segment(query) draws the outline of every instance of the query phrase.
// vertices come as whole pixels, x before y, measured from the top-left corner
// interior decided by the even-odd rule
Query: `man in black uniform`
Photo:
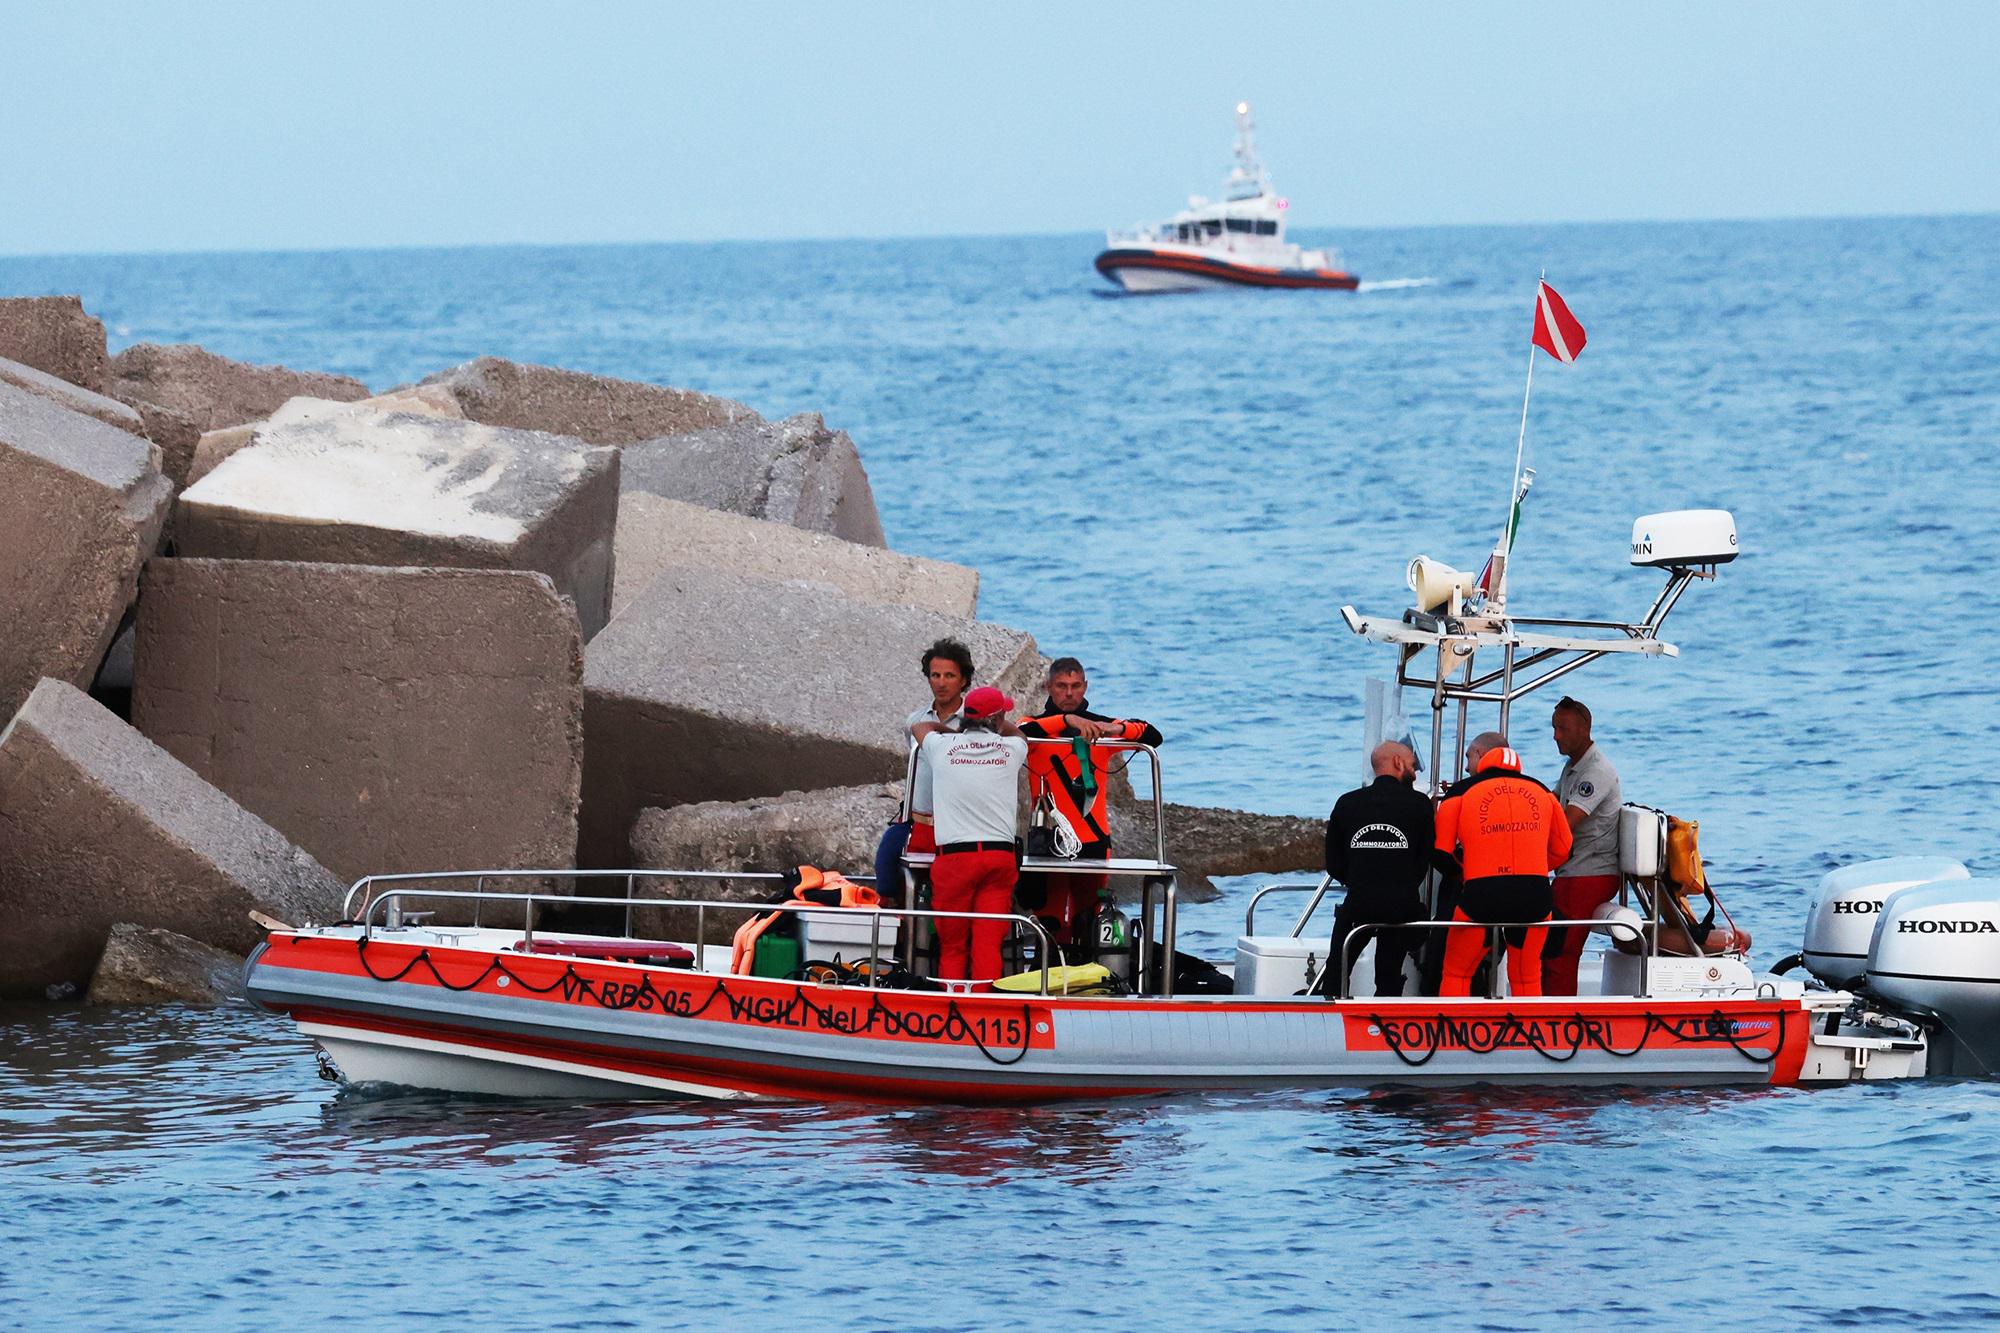
[[[1327,871],[1348,889],[1336,912],[1324,992],[1330,999],[1338,996],[1348,933],[1360,926],[1407,922],[1426,915],[1419,891],[1428,872],[1434,825],[1432,803],[1413,789],[1417,758],[1408,746],[1386,741],[1371,753],[1374,782],[1341,796],[1328,819],[1326,839]],[[1376,931],[1376,995],[1401,996],[1405,958],[1419,948],[1423,932],[1412,930]],[[1356,954],[1369,937],[1355,939]]]

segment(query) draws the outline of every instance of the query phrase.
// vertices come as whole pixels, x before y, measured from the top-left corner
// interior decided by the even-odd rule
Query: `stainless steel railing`
[[[524,915],[522,951],[532,951],[537,906],[621,906],[627,909],[626,936],[630,937],[630,910],[635,906],[692,908],[696,915],[694,946],[697,971],[707,972],[706,915],[710,910],[758,915],[776,911],[868,914],[871,918],[867,986],[876,989],[882,960],[881,923],[884,918],[913,921],[942,919],[1003,921],[1032,934],[1036,942],[1042,995],[1049,995],[1051,942],[1040,922],[1026,915],[882,907],[844,907],[798,902],[763,904],[685,898],[635,899],[544,893],[507,893],[484,890],[483,881],[490,878],[599,878],[781,880],[783,876],[753,872],[630,871],[558,871],[520,870],[400,874],[364,877],[349,888],[344,916],[362,927],[363,939],[373,939],[378,914],[382,919],[382,929],[391,929],[405,899],[464,901],[475,904],[475,921],[480,902],[521,904]],[[376,895],[372,890],[377,884],[473,879],[480,885],[471,891],[399,886]],[[361,915],[357,918],[352,909],[357,894],[364,895]]]
[[[1643,995],[1649,987],[1649,962],[1657,953],[1657,926],[1651,922],[1612,922],[1602,918],[1584,919],[1547,919],[1531,922],[1490,922],[1447,920],[1424,920],[1405,922],[1365,923],[1352,928],[1341,942],[1339,954],[1340,974],[1338,998],[1344,1000],[1353,998],[1351,987],[1354,963],[1360,951],[1355,943],[1369,935],[1389,930],[1480,929],[1488,932],[1486,959],[1492,961],[1486,998],[1498,998],[1498,984],[1502,959],[1501,937],[1508,929],[1561,928],[1579,927],[1606,931],[1613,938],[1651,936],[1649,947],[1639,953],[1640,963],[1639,989]]]

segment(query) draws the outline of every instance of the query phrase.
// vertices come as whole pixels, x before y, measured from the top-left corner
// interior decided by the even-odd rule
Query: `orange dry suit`
[[[1503,745],[1483,755],[1473,780],[1439,806],[1436,817],[1436,851],[1463,871],[1464,882],[1454,922],[1536,922],[1548,920],[1553,904],[1548,875],[1569,857],[1574,838],[1556,796],[1540,783],[1520,772],[1519,754]],[[1505,930],[1508,978],[1515,997],[1541,994],[1541,953],[1547,929],[1537,926],[1511,926]],[[1469,996],[1471,980],[1487,950],[1487,931],[1460,927],[1449,931],[1440,995]]]
[[[792,889],[790,902],[836,907],[877,907],[880,901],[877,891],[870,886],[853,883],[837,872],[824,872],[812,866],[799,866],[799,881]],[[797,916],[794,911],[777,911],[753,917],[735,932],[732,943],[731,973],[738,975],[750,975],[754,964],[756,943],[766,930],[783,918]]]
[[[1030,742],[1045,738],[1073,738],[1070,747],[1031,742],[1027,762],[1030,801],[1038,801],[1046,792],[1056,812],[1067,822],[1082,844],[1076,859],[1103,860],[1109,858],[1108,790],[1111,762],[1117,751],[1097,748],[1084,741],[1065,720],[1065,712],[1048,707],[1042,715],[1023,718],[1018,725]],[[1076,921],[1093,917],[1098,899],[1109,879],[1100,875],[1050,874],[1023,876],[1020,892],[1024,904],[1054,924],[1054,942],[1065,945],[1074,943]],[[1157,728],[1142,720],[1129,720],[1106,737],[1157,746],[1164,740]],[[1087,699],[1067,713],[1101,723],[1118,721],[1089,711]],[[1040,903],[1032,901],[1038,891],[1046,892]]]

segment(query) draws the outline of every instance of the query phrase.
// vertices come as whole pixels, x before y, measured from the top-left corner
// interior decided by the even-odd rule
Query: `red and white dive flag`
[[[1544,281],[1539,284],[1536,307],[1532,343],[1565,364],[1573,362],[1586,344],[1585,330],[1572,314],[1557,292]]]

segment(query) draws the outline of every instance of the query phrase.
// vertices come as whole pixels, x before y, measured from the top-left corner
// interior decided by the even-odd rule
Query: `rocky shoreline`
[[[380,393],[348,377],[236,362],[190,345],[139,344],[110,357],[103,327],[74,297],[0,298],[0,719],[0,904],[18,945],[0,958],[0,998],[81,996],[112,1003],[226,998],[237,958],[262,937],[249,912],[294,922],[335,920],[347,883],[365,874],[516,867],[777,869],[805,862],[866,873],[905,763],[897,725],[922,694],[916,656],[946,634],[971,644],[982,682],[1033,695],[1048,664],[1031,634],[977,619],[977,571],[889,550],[858,448],[814,413],[770,422],[748,406],[697,392],[483,358]],[[1191,897],[1213,891],[1207,877],[1317,865],[1318,821],[1171,805],[1166,842]],[[1123,790],[1119,841],[1151,844],[1150,808]]]

